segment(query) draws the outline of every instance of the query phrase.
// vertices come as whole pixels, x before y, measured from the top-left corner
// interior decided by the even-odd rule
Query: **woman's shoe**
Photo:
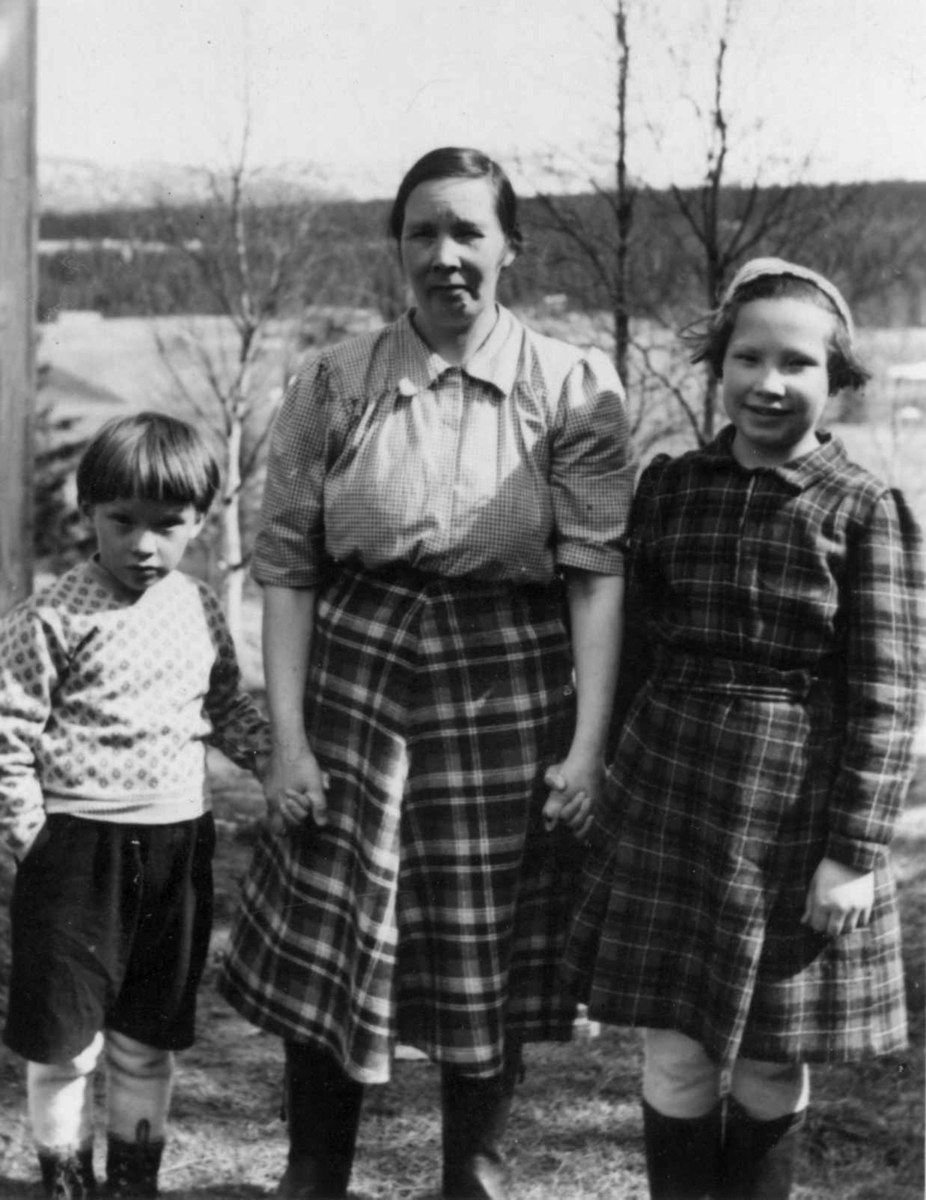
[[[278,1186],[276,1195],[283,1200],[342,1200],[346,1195],[353,1161],[363,1096],[363,1086],[349,1077],[330,1053],[312,1045],[286,1041],[285,1106],[290,1144],[287,1169]]]
[[[443,1130],[443,1200],[507,1200],[506,1171],[501,1145],[511,1108],[516,1080],[521,1069],[520,1051],[509,1054],[502,1074],[487,1078],[475,1077],[446,1066],[442,1068],[441,1083]]]

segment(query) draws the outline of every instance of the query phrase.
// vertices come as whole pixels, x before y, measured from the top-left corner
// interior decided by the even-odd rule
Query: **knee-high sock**
[[[163,1141],[170,1101],[174,1069],[174,1057],[171,1052],[150,1047],[115,1031],[107,1031],[106,1039],[108,1076],[107,1117],[107,1132],[124,1141],[134,1142],[139,1121],[148,1121],[150,1140]]]
[[[103,1035],[99,1032],[87,1048],[74,1058],[61,1062],[48,1064],[27,1062],[27,1104],[33,1139],[41,1152],[67,1155],[90,1144],[92,1137],[92,1077],[104,1045]]]

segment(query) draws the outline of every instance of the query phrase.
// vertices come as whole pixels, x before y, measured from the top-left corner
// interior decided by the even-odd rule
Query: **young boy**
[[[163,414],[142,413],[108,422],[89,444],[77,471],[80,510],[95,530],[98,552],[0,620],[0,832],[18,863],[11,905],[12,965],[5,1043],[27,1061],[28,1109],[47,1196],[75,1200],[96,1193],[92,1156],[92,1074],[104,1051],[108,1078],[106,1197],[155,1197],[173,1074],[173,1052],[193,1044],[196,992],[205,964],[211,927],[214,830],[205,789],[205,744],[215,745],[239,765],[254,770],[270,746],[266,722],[242,686],[235,651],[217,599],[205,585],[176,570],[189,542],[200,532],[220,479],[215,460],[193,427]]]

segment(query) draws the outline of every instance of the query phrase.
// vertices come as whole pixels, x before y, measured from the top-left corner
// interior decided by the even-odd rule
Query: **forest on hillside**
[[[723,188],[719,225],[736,229],[757,205],[780,208],[780,217],[752,249],[753,253],[783,253],[822,270],[843,288],[860,324],[882,328],[926,326],[926,183],[895,182],[823,186],[805,185],[776,189]],[[38,319],[49,322],[62,310],[93,310],[111,316],[220,313],[214,286],[200,272],[188,250],[209,235],[216,215],[206,207],[189,207],[41,214]],[[341,201],[264,205],[250,213],[268,244],[289,246],[299,261],[299,287],[286,303],[377,308],[387,320],[404,306],[404,290],[386,233],[388,201]],[[560,309],[608,310],[609,260],[614,254],[614,195],[603,193],[527,199],[521,204],[526,248],[503,281],[503,301],[529,307],[555,296]],[[704,251],[686,214],[703,202],[700,193],[649,190],[637,196],[627,266],[630,316],[644,319],[658,308],[681,313],[698,306],[703,289]]]

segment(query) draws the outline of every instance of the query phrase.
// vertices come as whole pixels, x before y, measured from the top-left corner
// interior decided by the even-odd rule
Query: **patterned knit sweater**
[[[0,836],[15,855],[30,844],[48,813],[62,813],[122,823],[161,824],[194,818],[206,811],[205,744],[215,745],[238,765],[253,769],[255,755],[269,750],[268,724],[242,686],[233,644],[216,595],[202,583],[176,570],[144,593],[128,593],[96,560],[75,567],[0,620]]]

